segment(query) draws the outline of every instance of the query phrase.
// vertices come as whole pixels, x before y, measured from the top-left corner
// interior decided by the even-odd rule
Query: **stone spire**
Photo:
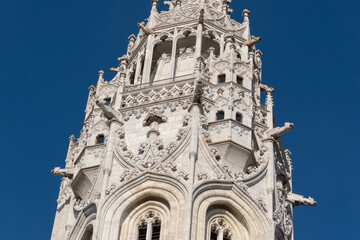
[[[282,239],[293,240],[293,206],[315,206],[315,200],[293,193],[291,160],[289,150],[284,150],[281,137],[293,129],[294,124],[288,123],[277,125],[274,119],[273,88],[266,86],[262,77],[262,53],[255,45],[262,39],[251,36],[249,15],[250,11],[244,9],[242,24],[231,19],[230,0],[178,0],[164,1],[170,8],[166,11],[158,12],[159,0],[152,0],[149,20],[138,23],[139,33],[130,35],[125,56],[118,58],[118,66],[109,69],[114,78],[110,81],[104,80],[104,71],[100,71],[96,87],[90,86],[84,122],[77,142],[74,136],[70,138],[65,168],[56,167],[51,173],[62,178],[52,240],[73,239],[118,239],[122,240],[157,239],[191,240],[196,239],[254,239],[261,240]],[[266,99],[261,99],[261,91],[266,91]]]

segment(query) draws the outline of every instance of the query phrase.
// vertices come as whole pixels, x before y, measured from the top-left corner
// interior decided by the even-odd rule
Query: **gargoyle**
[[[105,116],[109,119],[115,119],[119,120],[119,113],[112,108],[106,105],[106,101],[104,100],[97,100],[96,103],[98,107],[102,110]]]
[[[304,196],[292,193],[289,193],[286,200],[292,204],[293,204],[294,207],[299,206],[316,206],[317,204],[317,203],[313,198],[309,197],[310,198],[305,198]]]
[[[251,47],[256,44],[256,43],[261,41],[261,37],[256,37],[254,38],[253,38],[244,42],[243,44],[242,42],[242,47],[246,47],[245,46]]]
[[[204,21],[204,9],[201,9],[200,12],[199,19],[199,23],[203,23]]]
[[[142,23],[138,23],[139,30],[140,28],[146,35],[150,35],[150,34],[154,35],[154,31],[150,28],[146,26],[145,25],[142,21]]]
[[[274,93],[272,92],[275,92],[275,89],[264,84],[259,84],[259,86],[262,91],[270,92]]]
[[[59,167],[54,168],[51,172],[52,174],[56,176],[60,176],[68,178],[72,178],[73,176],[73,169],[62,169]]]
[[[201,104],[201,101],[203,93],[202,85],[203,85],[201,80],[195,80],[194,89],[193,97],[192,98],[192,102],[195,103]]]
[[[287,132],[291,131],[294,127],[294,125],[293,123],[289,123],[287,122],[284,127],[277,127],[266,131],[265,133],[271,137],[276,138],[274,139],[279,138]]]

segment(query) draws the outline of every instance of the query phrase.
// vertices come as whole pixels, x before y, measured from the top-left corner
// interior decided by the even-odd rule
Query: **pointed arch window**
[[[147,212],[146,212],[143,217],[139,224],[138,229],[138,240],[160,240],[161,226],[161,222],[160,215],[156,212],[151,210]]]
[[[93,234],[93,227],[94,226],[90,225],[88,227],[87,225],[85,232],[82,237],[81,240],[92,240]]]
[[[216,217],[218,218],[213,219],[210,224],[211,229],[210,236],[210,240],[231,240],[232,238],[232,231],[230,227],[231,227],[229,223],[226,219],[221,217]]]

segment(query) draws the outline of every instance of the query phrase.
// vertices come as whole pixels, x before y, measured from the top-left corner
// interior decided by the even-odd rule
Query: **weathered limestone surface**
[[[151,14],[147,22],[139,23],[139,34],[130,36],[126,55],[120,58],[118,67],[109,69],[116,74],[111,81],[104,80],[104,72],[100,70],[97,86],[90,86],[83,127],[77,140],[71,135],[65,169],[55,168],[52,173],[62,177],[52,239],[139,240],[139,229],[145,229],[145,239],[150,240],[160,224],[160,239],[210,240],[211,232],[219,239],[246,240],[293,239],[293,207],[303,205],[314,206],[315,200],[292,193],[292,168],[289,150],[284,150],[280,137],[293,128],[295,124],[285,123],[284,127],[276,126],[273,116],[273,89],[262,83],[262,53],[255,46],[261,39],[250,34],[249,10],[243,10],[243,24],[229,18],[232,11],[229,7],[230,0],[174,0],[165,2],[169,7],[169,11],[157,12],[158,0],[152,0]],[[266,99],[260,99],[260,91],[266,91]]]

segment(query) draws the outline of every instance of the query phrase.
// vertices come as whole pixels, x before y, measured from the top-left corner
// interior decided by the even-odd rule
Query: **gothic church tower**
[[[104,78],[104,72],[100,70],[97,86],[90,86],[83,127],[77,140],[71,135],[65,169],[56,168],[51,172],[62,177],[57,209],[52,236],[53,240],[243,240],[293,240],[293,207],[301,205],[316,205],[315,200],[292,193],[292,171],[290,151],[283,148],[280,137],[295,126],[290,122],[277,127],[273,115],[273,89],[261,82],[262,54],[254,45],[262,39],[250,35],[249,10],[242,11],[243,22],[239,23],[229,18],[232,11],[228,5],[232,0],[180,0],[164,1],[169,10],[161,12],[157,11],[159,0],[152,0],[151,14],[147,22],[139,23],[139,34],[130,36],[126,55],[119,59],[119,67],[109,69],[116,76],[108,82]],[[260,99],[261,91],[266,92],[266,99]]]

